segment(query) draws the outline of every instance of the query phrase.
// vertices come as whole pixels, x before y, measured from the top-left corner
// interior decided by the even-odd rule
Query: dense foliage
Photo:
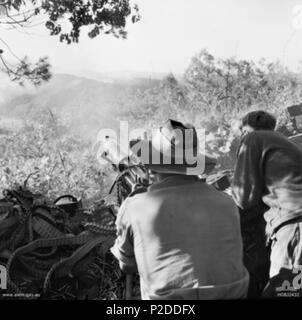
[[[203,49],[199,54],[192,58],[191,62],[181,79],[177,79],[173,74],[168,75],[161,83],[145,90],[136,90],[129,93],[128,97],[119,102],[118,109],[122,111],[123,118],[129,120],[133,125],[150,128],[159,125],[164,119],[173,118],[192,123],[198,128],[206,128],[206,149],[218,158],[222,168],[230,168],[234,165],[236,145],[237,141],[233,131],[233,121],[249,111],[259,109],[266,110],[278,117],[278,129],[287,135],[291,134],[292,130],[286,108],[291,105],[301,103],[302,99],[302,80],[301,75],[290,71],[278,63],[270,63],[263,60],[256,62],[232,58],[219,60]]]
[[[43,194],[52,199],[64,194],[70,194],[83,199],[101,199],[104,195],[104,191],[109,188],[104,179],[106,172],[102,171],[97,162],[89,144],[83,142],[81,138],[74,135],[70,135],[68,123],[58,119],[51,111],[43,111],[29,117],[25,122],[21,129],[13,133],[0,136],[0,148],[1,152],[0,161],[1,178],[0,183],[0,189],[11,188],[23,182],[28,178],[28,187],[34,192]],[[107,179],[107,184],[111,179]]]
[[[32,18],[38,15],[43,15],[47,17],[45,25],[50,31],[50,35],[58,35],[60,40],[69,44],[73,42],[78,42],[82,27],[87,26],[92,27],[88,33],[89,37],[95,37],[102,33],[107,34],[111,34],[117,37],[126,37],[127,33],[125,29],[127,20],[130,17],[133,23],[137,22],[140,18],[137,5],[131,5],[130,0],[73,0],[75,1],[65,0],[56,1],[48,0],[32,0],[28,1],[20,0],[6,0],[0,2],[0,6],[2,6],[3,21],[0,21],[5,24],[11,23],[18,24],[24,27],[31,22]],[[66,25],[67,20],[71,27],[69,31]]]

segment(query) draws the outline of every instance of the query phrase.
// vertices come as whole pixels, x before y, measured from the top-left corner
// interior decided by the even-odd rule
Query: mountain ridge
[[[153,79],[148,79],[116,80],[112,82],[105,82],[83,77],[63,73],[53,75],[52,79],[41,87],[36,89],[31,89],[25,88],[11,96],[0,104],[0,113],[2,117],[18,119],[23,119],[40,110],[50,110],[59,116],[69,119],[74,129],[84,137],[90,138],[95,135],[99,129],[105,126],[111,128],[118,126],[119,115],[117,103],[129,90],[142,89],[151,87],[159,83],[161,80]]]

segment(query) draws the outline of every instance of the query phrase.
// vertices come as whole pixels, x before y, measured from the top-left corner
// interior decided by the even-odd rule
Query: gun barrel
[[[133,190],[136,184],[136,180],[132,175],[131,178],[129,174],[126,174],[124,177],[124,178],[128,185],[131,189],[132,190]]]

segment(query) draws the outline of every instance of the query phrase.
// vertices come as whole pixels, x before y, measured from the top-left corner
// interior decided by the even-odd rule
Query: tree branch
[[[6,41],[5,41],[1,38],[0,37],[0,41],[6,46],[9,51],[15,58],[21,62],[21,59],[13,52],[9,46]]]

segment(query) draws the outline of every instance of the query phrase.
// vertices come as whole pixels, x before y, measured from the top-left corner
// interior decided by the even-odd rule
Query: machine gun
[[[99,151],[98,158],[101,163],[101,159],[105,160],[105,162],[110,163],[114,171],[118,174],[113,184],[110,189],[109,194],[111,194],[116,186],[117,194],[117,205],[120,206],[125,199],[129,196],[134,193],[138,193],[146,191],[147,187],[152,183],[150,174],[149,170],[142,165],[138,161],[132,153],[128,154],[120,148],[116,141],[112,140],[109,136],[106,136],[101,149]],[[129,142],[132,146],[137,140]]]
[[[123,164],[121,163],[117,166],[113,165],[114,170],[118,173],[118,175],[110,189],[109,194],[111,194],[115,186],[117,190],[117,204],[120,206],[125,199],[134,193],[138,193],[146,191],[148,186],[151,184],[149,171],[142,165],[127,163],[129,164]]]
[[[139,163],[133,154],[129,154],[123,150],[121,148],[116,141],[107,136],[101,141],[101,145],[97,157],[100,163],[110,163],[112,168],[118,174],[110,189],[109,194],[111,194],[116,187],[117,201],[117,205],[120,206],[126,198],[130,196],[134,193],[146,192],[147,188],[152,182],[149,170]],[[132,300],[133,284],[133,275],[126,275],[126,291],[125,300]],[[133,140],[130,145],[136,143]]]
[[[111,163],[114,170],[118,175],[108,193],[111,194],[115,186],[117,190],[117,204],[120,206],[125,199],[132,194],[146,191],[147,187],[152,184],[153,180],[150,172],[146,167],[139,163],[135,156],[131,152],[129,154],[120,150],[117,151],[118,144],[107,136],[106,136],[104,141],[103,148],[98,156],[103,159],[108,163]],[[230,186],[230,176],[233,172],[229,170],[225,170],[212,175],[206,175],[200,176],[201,180],[213,186],[220,191],[226,191]],[[140,140],[133,140],[129,142],[130,148]]]

